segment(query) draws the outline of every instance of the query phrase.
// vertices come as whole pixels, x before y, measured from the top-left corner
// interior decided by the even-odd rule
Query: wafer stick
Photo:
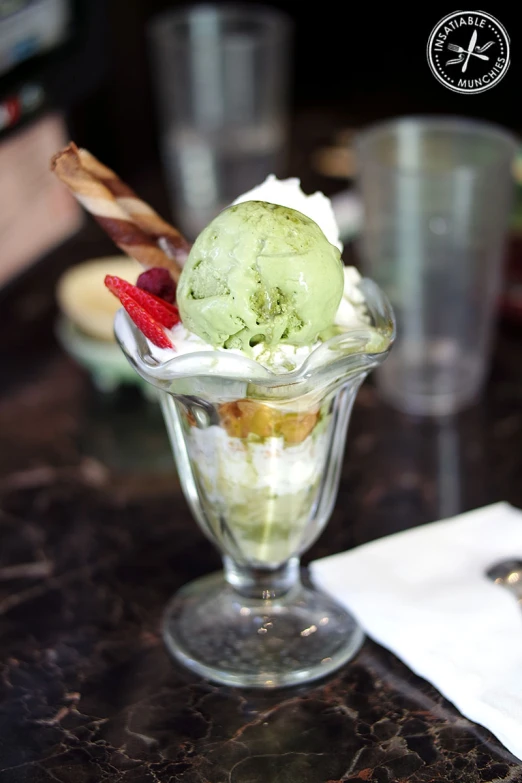
[[[191,245],[181,234],[181,233],[166,221],[135,193],[126,183],[121,180],[115,172],[102,163],[86,149],[79,148],[78,153],[83,168],[105,185],[115,198],[119,205],[126,211],[133,221],[137,225],[149,235],[155,238],[160,248],[170,257],[182,266],[188,255]]]
[[[120,204],[106,185],[83,167],[78,148],[72,143],[52,157],[51,168],[61,181],[66,184],[85,209],[90,212],[119,248],[134,258],[146,268],[159,267],[166,267],[177,282],[181,271],[180,265],[174,260],[158,245],[157,238],[146,233]]]

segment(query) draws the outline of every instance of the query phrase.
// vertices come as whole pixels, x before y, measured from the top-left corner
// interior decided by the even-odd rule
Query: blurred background
[[[154,0],[4,0],[0,4],[0,93],[3,99],[0,132],[4,142],[51,111],[62,114],[66,136],[90,150],[136,187],[155,189],[156,206],[166,208],[168,181],[161,159],[162,112],[165,102],[158,83],[162,79],[153,65],[159,44],[150,38],[150,26],[160,13],[186,8],[187,4]],[[512,39],[513,60],[506,77],[493,89],[477,95],[458,95],[443,87],[430,72],[426,59],[426,43],[433,27],[452,7],[441,5],[417,9],[412,19],[389,6],[377,13],[363,4],[350,9],[347,19],[339,17],[336,3],[327,1],[312,15],[302,4],[281,0],[264,4],[287,15],[292,29],[286,46],[288,88],[285,94],[289,140],[287,154],[277,173],[299,176],[306,191],[319,188],[330,194],[344,188],[355,170],[350,144],[353,131],[379,120],[410,114],[451,114],[493,121],[516,131],[520,113],[514,96],[521,73],[517,52],[517,25],[515,15],[506,8],[501,19]],[[183,82],[173,70],[169,75],[172,82]],[[58,129],[46,132],[51,139],[57,139]],[[218,0],[213,7],[227,5]]]
[[[312,136],[311,143],[329,143],[337,131],[396,115],[424,113],[452,113],[488,119],[513,128],[520,122],[520,112],[513,91],[520,75],[517,54],[518,25],[514,15],[504,12],[501,19],[512,39],[513,61],[508,75],[496,88],[477,96],[462,96],[443,88],[433,77],[426,63],[426,45],[430,32],[438,20],[455,8],[442,4],[417,9],[411,18],[391,6],[385,7],[376,15],[372,8],[361,4],[350,8],[346,16],[340,16],[336,2],[326,0],[319,12],[310,13],[305,4],[281,0],[264,4],[283,11],[293,20],[294,30],[290,99],[294,136]],[[95,81],[89,94],[81,94],[71,114],[72,128],[77,139],[128,177],[158,161],[158,125],[154,108],[150,54],[147,50],[146,25],[159,12],[186,5],[158,0],[111,0],[99,2],[84,4],[93,19],[95,30],[91,39],[92,53],[85,60],[78,77],[87,82],[90,75]],[[322,127],[310,127],[317,114],[321,115]]]
[[[347,177],[353,175],[353,159],[349,147],[352,132],[374,121],[407,114],[454,114],[493,121],[516,130],[520,111],[514,96],[521,72],[517,52],[517,25],[515,15],[506,8],[501,19],[512,39],[513,58],[508,74],[495,88],[477,95],[458,95],[443,87],[430,72],[426,59],[426,43],[433,27],[452,7],[441,5],[417,9],[412,19],[389,6],[376,13],[362,3],[351,9],[346,19],[339,17],[336,3],[327,1],[312,15],[300,3],[278,1],[265,4],[287,15],[292,28],[288,44],[288,87],[286,94],[289,140],[288,153],[279,173],[300,176],[305,190],[320,188],[329,193],[345,188]],[[154,58],[159,45],[146,37],[153,19],[162,13],[182,8],[187,4],[154,0],[4,0],[0,5],[0,91],[3,101],[0,131],[4,140],[51,110],[63,114],[67,136],[90,150],[133,184],[146,188],[153,179],[157,180],[155,200],[159,207],[159,187],[168,187],[164,168],[160,173],[161,116],[157,84],[161,77],[154,72]],[[172,72],[171,81],[182,81]]]

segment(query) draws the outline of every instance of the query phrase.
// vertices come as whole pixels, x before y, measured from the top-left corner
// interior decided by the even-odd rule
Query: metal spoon
[[[522,560],[511,559],[499,562],[490,567],[486,572],[487,577],[492,581],[510,591],[515,597],[520,604],[522,604]]]
[[[199,428],[206,428],[215,425],[220,425],[221,421],[218,413],[215,407],[204,399],[192,396],[177,394],[178,399],[194,417]]]

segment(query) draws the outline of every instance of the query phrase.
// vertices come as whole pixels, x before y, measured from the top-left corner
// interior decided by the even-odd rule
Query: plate
[[[155,388],[140,377],[130,365],[117,343],[96,339],[84,333],[65,315],[61,315],[56,322],[55,329],[58,341],[67,354],[73,358],[80,366],[87,370],[96,388],[105,393],[116,391],[120,387],[126,385],[138,386],[146,397],[151,400],[157,400],[157,392]]]

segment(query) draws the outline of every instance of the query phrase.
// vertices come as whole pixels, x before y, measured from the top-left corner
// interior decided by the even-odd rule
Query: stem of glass
[[[253,599],[273,601],[299,589],[300,585],[299,564],[299,557],[293,557],[277,568],[267,569],[254,568],[247,565],[240,565],[228,556],[223,556],[225,579],[240,595]]]

